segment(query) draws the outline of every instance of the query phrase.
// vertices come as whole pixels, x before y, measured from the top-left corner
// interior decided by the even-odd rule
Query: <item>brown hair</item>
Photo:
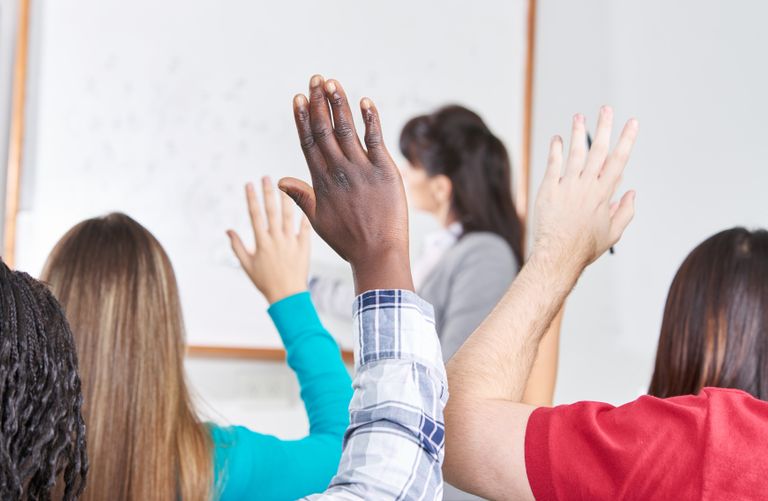
[[[657,353],[655,369],[649,391],[652,396],[664,397],[697,393],[706,386],[742,389],[760,399],[768,399],[768,231],[762,230],[751,232],[743,228],[734,228],[714,235],[695,248],[684,261],[673,280],[667,299]]]
[[[213,484],[213,457],[210,433],[194,412],[186,385],[183,361],[185,347],[183,322],[176,280],[169,258],[153,234],[125,214],[112,214],[87,220],[73,227],[57,244],[48,259],[43,275],[65,309],[74,334],[82,378],[90,464],[89,481],[83,500],[202,500],[210,498]]]

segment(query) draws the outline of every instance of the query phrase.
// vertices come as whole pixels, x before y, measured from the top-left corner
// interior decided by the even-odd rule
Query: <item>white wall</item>
[[[636,217],[613,256],[606,255],[585,273],[569,300],[562,333],[561,369],[556,397],[558,402],[591,399],[624,402],[648,389],[666,292],[678,265],[693,247],[715,232],[737,225],[768,227],[768,202],[764,191],[768,185],[767,157],[768,69],[764,61],[768,37],[763,25],[768,16],[768,3],[757,1],[730,2],[710,0],[588,1],[550,0],[540,3],[537,43],[532,187],[541,180],[549,138],[557,132],[567,137],[572,114],[580,110],[592,119],[601,104],[613,104],[620,122],[637,115],[641,125],[640,137],[625,177],[624,188],[638,189]]]

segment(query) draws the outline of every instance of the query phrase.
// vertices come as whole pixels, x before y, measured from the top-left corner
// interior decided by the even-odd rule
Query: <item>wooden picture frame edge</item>
[[[30,0],[20,0],[19,7],[18,27],[13,66],[11,109],[6,177],[5,211],[4,216],[3,259],[9,267],[14,267],[15,263],[16,237],[16,226],[19,207],[21,171],[23,158],[26,94],[28,67],[30,12]]]

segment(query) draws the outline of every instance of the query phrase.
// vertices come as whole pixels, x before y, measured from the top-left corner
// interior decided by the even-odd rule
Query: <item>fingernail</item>
[[[361,107],[366,110],[367,110],[371,109],[373,105],[372,101],[369,98],[365,97],[367,98],[363,98],[361,102]]]
[[[578,113],[576,114],[575,114],[573,119],[575,123],[580,123],[584,121],[584,115],[580,114],[582,113]]]
[[[302,94],[299,94],[294,97],[294,104],[298,109],[302,109],[306,107],[307,105],[307,101],[306,97]]]
[[[613,110],[612,109],[611,107],[607,105],[603,105],[600,111],[603,116],[607,116],[611,114]]]
[[[321,85],[323,81],[323,77],[320,75],[315,75],[311,78],[310,82],[310,86],[312,87],[316,87]]]
[[[330,94],[332,94],[337,91],[336,90],[336,86],[333,80],[328,80],[325,85],[326,92]]]
[[[636,129],[639,128],[639,121],[635,118],[631,118],[628,122],[630,125]]]
[[[271,185],[271,180],[269,176],[263,176],[262,179],[262,183],[266,186]]]

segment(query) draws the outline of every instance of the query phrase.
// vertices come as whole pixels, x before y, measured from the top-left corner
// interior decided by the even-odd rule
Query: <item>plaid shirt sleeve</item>
[[[350,405],[350,425],[346,433],[343,454],[338,471],[325,493],[305,498],[314,501],[347,500],[441,500],[443,489],[441,466],[444,458],[444,427],[443,412],[448,396],[446,375],[436,331],[432,306],[411,292],[400,290],[368,291],[356,299],[354,318],[356,329],[355,355],[357,374],[354,381],[354,395]]]

